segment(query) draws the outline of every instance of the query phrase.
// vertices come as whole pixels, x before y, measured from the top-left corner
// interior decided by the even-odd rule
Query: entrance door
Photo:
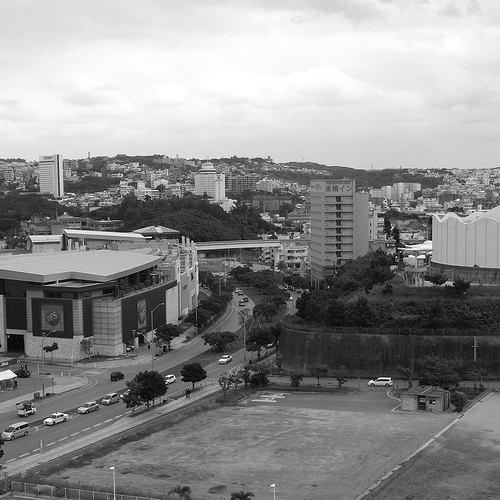
[[[426,409],[426,397],[424,396],[418,396],[418,410],[422,410],[425,411]]]
[[[7,352],[24,353],[25,351],[24,337],[23,335],[13,334],[7,334]]]

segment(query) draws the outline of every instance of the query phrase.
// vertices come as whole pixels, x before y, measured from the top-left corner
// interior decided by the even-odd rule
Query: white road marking
[[[98,423],[93,426],[94,427],[96,427],[102,425],[102,421],[101,423]]]
[[[16,458],[12,458],[14,459],[7,460],[6,463],[8,463],[16,460]]]
[[[103,422],[106,423],[113,421],[112,420],[114,419],[112,418],[110,419],[108,419]]]
[[[62,441],[63,441],[69,438],[68,437],[67,435],[66,437],[64,437],[58,440],[59,442]]]
[[[56,442],[52,442],[48,444],[45,446],[50,446],[56,444]]]
[[[86,428],[81,431],[82,432],[84,432],[93,429],[90,427],[88,428]]]
[[[19,458],[21,458],[29,455],[31,453],[27,453],[20,455]]]
[[[79,434],[81,432],[77,432],[70,434],[70,437],[73,437]]]

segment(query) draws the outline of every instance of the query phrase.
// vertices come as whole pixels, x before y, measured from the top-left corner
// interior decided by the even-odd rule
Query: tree
[[[175,338],[181,335],[184,331],[179,326],[171,323],[162,325],[155,330],[154,339],[156,346],[159,347],[163,344],[166,344],[169,351],[171,348],[171,341]]]
[[[384,217],[384,227],[383,232],[386,236],[386,240],[387,239],[391,238],[392,234],[392,225],[390,220],[388,217]]]
[[[228,390],[230,389],[231,385],[231,383],[229,375],[225,372],[223,372],[219,377],[219,378],[218,382],[223,392],[223,396],[225,400],[226,399]]]
[[[252,492],[246,492],[242,490],[238,491],[240,492],[232,492],[231,495],[230,500],[250,500],[250,498],[254,497],[254,493]]]
[[[303,375],[298,373],[296,373],[290,375],[290,379],[292,387],[296,387],[295,388],[299,387],[303,379]]]
[[[191,495],[192,491],[190,487],[188,486],[182,486],[178,485],[169,491],[169,495],[174,494],[178,495],[179,496],[179,500],[191,500]]]
[[[244,387],[246,390],[249,384],[250,384],[251,378],[251,372],[248,367],[242,367],[244,368],[240,368],[237,372],[238,377],[244,382]]]
[[[311,376],[317,378],[317,385],[319,388],[320,384],[320,378],[328,376],[329,372],[329,368],[328,365],[319,363],[320,362],[314,362],[308,366],[308,371]]]
[[[90,361],[91,361],[91,357],[93,353],[93,349],[94,341],[93,337],[88,337],[81,340],[80,344],[82,349],[84,353],[88,356],[89,360]]]
[[[239,384],[244,380],[240,376],[239,372],[232,372],[229,376],[229,382],[234,388],[234,392],[236,395]]]
[[[434,286],[440,286],[447,282],[447,278],[446,274],[442,273],[435,273],[433,274],[424,274],[424,280],[431,282]]]
[[[470,282],[467,282],[461,278],[456,278],[451,286],[446,284],[446,288],[453,293],[456,297],[460,297],[466,294],[466,293],[470,287]]]
[[[261,388],[269,386],[269,381],[268,376],[270,372],[269,366],[262,363],[253,363],[250,368],[252,374],[250,378],[250,385],[253,387],[257,387]]]
[[[220,352],[226,352],[226,347],[236,341],[238,337],[237,337],[236,333],[228,331],[221,332],[219,331],[213,331],[202,335],[203,340],[205,345],[207,344],[214,348]]]
[[[251,352],[255,351],[257,352],[258,360],[260,360],[261,355],[261,351],[264,346],[274,343],[275,338],[272,332],[267,328],[262,328],[250,332],[247,336],[246,343],[246,349]]]
[[[419,380],[419,386],[437,386],[447,390],[454,387],[458,386],[460,378],[459,371],[459,364],[453,360],[440,358],[436,356],[425,356],[421,364],[422,373]]]
[[[194,384],[203,380],[207,378],[207,374],[203,367],[199,363],[193,362],[195,363],[190,363],[183,366],[181,370],[182,382],[191,382],[194,391]]]
[[[396,368],[403,377],[408,380],[408,388],[412,388],[412,381],[413,373],[411,369],[397,364]]]
[[[146,404],[147,409],[149,410],[150,402],[154,402],[155,399],[166,394],[168,387],[163,376],[156,371],[146,371],[144,372],[139,372],[132,381],[125,383],[130,390],[129,397],[130,401],[136,403],[138,399]],[[137,404],[133,404],[132,406],[137,406]],[[124,397],[125,402],[127,402]]]
[[[451,392],[450,401],[455,407],[455,411],[458,412],[462,412],[464,408],[467,403],[467,396],[463,392],[456,390]]]
[[[56,350],[58,350],[58,343],[54,342],[49,346],[44,346],[43,350],[47,353],[50,352],[51,354],[51,364],[53,360],[53,352]]]
[[[344,365],[341,365],[340,367],[332,372],[333,377],[338,380],[338,387],[341,388],[343,384],[347,381],[347,377],[349,376],[349,372]]]

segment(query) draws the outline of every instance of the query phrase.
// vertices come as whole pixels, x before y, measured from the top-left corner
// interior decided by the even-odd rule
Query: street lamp
[[[116,500],[116,486],[115,471],[115,467],[113,466],[109,469],[112,470],[113,483],[113,500]]]
[[[276,497],[275,494],[276,485],[275,484],[271,484],[270,487],[273,488],[273,500],[275,500]]]
[[[153,341],[154,335],[154,311],[161,306],[166,304],[163,302],[162,302],[152,309],[150,314],[151,316],[151,341]]]
[[[244,309],[243,312],[237,309],[233,309],[242,316],[243,320],[243,332],[244,352],[244,362],[243,366],[245,367],[246,363],[246,325],[247,313],[248,309]]]
[[[41,342],[42,348],[42,397],[46,396],[45,395],[44,375],[44,345],[45,337],[46,337],[52,333],[56,333],[56,330],[52,330],[44,334],[42,333],[42,344]]]
[[[136,334],[138,334],[142,335],[145,340],[146,341],[147,341],[150,347],[151,355],[151,371],[154,371],[154,351],[152,341],[149,340],[146,335],[140,332],[136,332]]]

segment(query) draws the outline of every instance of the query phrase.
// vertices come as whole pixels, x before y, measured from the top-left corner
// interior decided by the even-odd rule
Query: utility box
[[[35,391],[34,396],[35,401],[37,401],[41,399],[40,394],[40,392],[36,392]]]

